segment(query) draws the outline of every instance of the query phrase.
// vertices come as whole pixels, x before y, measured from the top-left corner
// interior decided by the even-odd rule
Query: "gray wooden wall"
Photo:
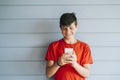
[[[86,42],[90,45],[92,52],[93,57],[94,59],[94,63],[91,67],[91,74],[88,80],[120,80],[120,26],[120,0],[0,0],[0,80],[48,80],[45,75],[45,62],[44,57],[49,43],[52,41],[60,39],[62,36],[60,32],[59,25],[59,18],[63,12],[75,12],[77,17],[78,17],[78,22],[79,28],[77,34],[77,38]]]

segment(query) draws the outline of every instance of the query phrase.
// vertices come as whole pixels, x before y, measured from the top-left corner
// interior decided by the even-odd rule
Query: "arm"
[[[86,78],[90,75],[89,74],[90,64],[85,64],[82,66],[77,63],[74,63],[73,66],[76,71],[82,76]]]
[[[52,77],[57,71],[58,70],[60,66],[57,65],[54,61],[50,60],[48,60],[46,66],[46,74],[48,78]]]
[[[52,60],[48,60],[46,66],[46,74],[48,78],[52,77],[57,71],[60,67],[57,63]],[[64,65],[68,63],[65,63],[65,54],[63,54],[63,55],[59,57],[58,62],[62,67]]]
[[[71,63],[73,68],[82,76],[86,78],[87,76],[88,78],[89,74],[90,64],[84,64],[83,66],[77,63],[77,58],[75,52],[72,53],[74,54],[70,54],[69,57],[65,58],[68,59],[66,61],[67,63]]]

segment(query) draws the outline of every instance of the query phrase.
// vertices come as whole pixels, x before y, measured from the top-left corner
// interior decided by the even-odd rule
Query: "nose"
[[[70,29],[68,29],[70,28],[66,29],[66,33],[69,34],[70,33]]]

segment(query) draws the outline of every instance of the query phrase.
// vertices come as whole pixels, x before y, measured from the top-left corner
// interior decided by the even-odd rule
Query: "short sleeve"
[[[53,44],[51,43],[48,47],[48,49],[46,53],[45,59],[48,60],[54,60],[54,56],[53,52],[54,54]]]
[[[86,44],[86,47],[85,45],[84,50],[82,60],[82,65],[87,64],[92,64],[93,62],[91,51],[89,46]]]

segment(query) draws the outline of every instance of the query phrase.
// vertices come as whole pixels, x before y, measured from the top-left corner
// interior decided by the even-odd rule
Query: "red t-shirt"
[[[93,62],[91,52],[89,46],[85,43],[78,40],[75,44],[69,44],[67,43],[62,39],[51,43],[48,48],[46,55],[46,60],[52,60],[56,62],[58,60],[59,56],[60,56],[64,53],[64,49],[67,48],[73,48],[76,54],[77,58],[77,62],[81,65],[88,64],[92,64]],[[78,74],[76,70],[69,64],[68,64],[61,66],[55,74],[54,77],[55,80],[85,80],[85,78]]]

